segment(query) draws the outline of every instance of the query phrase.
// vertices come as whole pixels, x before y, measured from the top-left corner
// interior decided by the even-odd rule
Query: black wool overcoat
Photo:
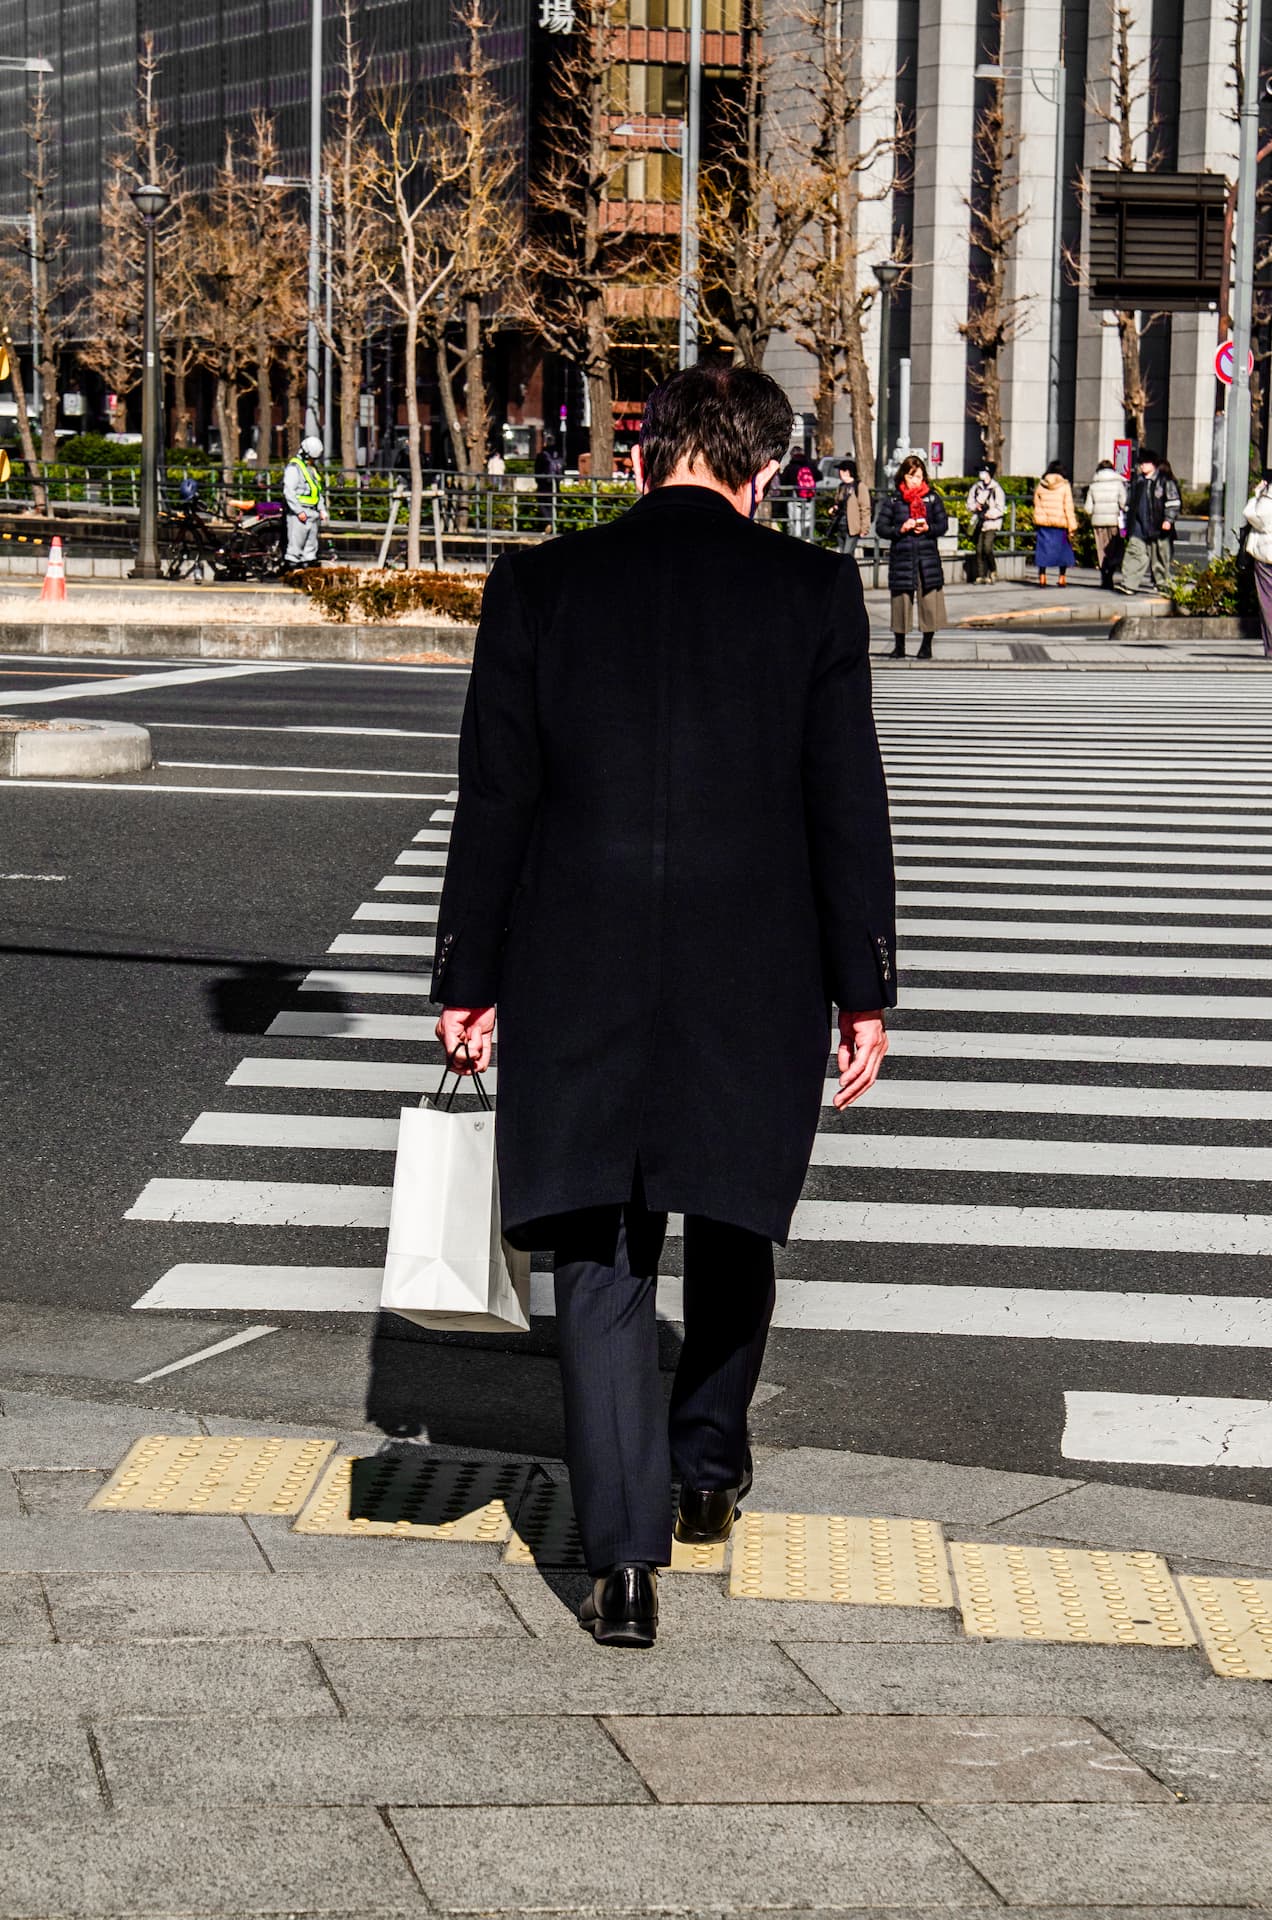
[[[827,1070],[831,1003],[859,1012],[895,1003],[894,886],[886,793],[871,711],[867,622],[856,564],[749,522],[710,489],[672,486],[649,494],[616,522],[498,560],[488,581],[461,733],[458,800],[440,911],[432,997],[450,1007],[498,1006],[498,1157],[505,1231],[522,1246],[551,1246],[553,1215],[628,1199],[638,1163],[650,1207],[698,1214],[784,1241],[808,1166]]]
[[[891,541],[889,559],[889,593],[914,596],[944,587],[944,572],[937,542],[948,530],[948,512],[940,495],[930,488],[923,504],[929,532],[901,534],[900,529],[911,516],[911,508],[897,489],[886,497],[880,507],[877,522],[878,537]]]

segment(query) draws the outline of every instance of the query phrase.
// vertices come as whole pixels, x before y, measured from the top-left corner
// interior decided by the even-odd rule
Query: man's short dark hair
[[[793,408],[779,385],[771,377],[749,368],[701,361],[674,374],[655,388],[646,402],[640,436],[642,460],[647,486],[665,485],[680,462],[700,460],[717,481],[736,493],[770,462],[783,459],[790,444],[794,422]]]
[[[1156,451],[1150,448],[1141,448],[1137,455],[1137,464],[1141,465],[1146,464],[1156,467],[1160,464],[1159,456]]]

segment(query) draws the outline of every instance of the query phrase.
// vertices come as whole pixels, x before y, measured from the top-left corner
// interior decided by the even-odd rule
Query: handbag
[[[445,1106],[440,1101],[451,1070],[449,1059],[436,1092],[417,1107],[402,1109],[380,1307],[433,1330],[457,1332],[527,1332],[529,1328],[530,1255],[510,1248],[501,1231],[493,1108],[478,1075],[473,1077],[481,1108],[475,1113],[453,1110],[461,1077],[458,1073]]]

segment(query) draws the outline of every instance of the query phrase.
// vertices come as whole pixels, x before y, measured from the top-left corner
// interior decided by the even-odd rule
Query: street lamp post
[[[142,374],[142,448],[139,539],[136,563],[131,574],[134,579],[149,580],[161,578],[158,548],[158,476],[160,455],[162,393],[156,305],[155,224],[169,203],[169,194],[159,185],[145,184],[133,189],[131,196],[145,225],[145,263]]]
[[[1249,489],[1251,421],[1250,356],[1252,342],[1259,145],[1260,61],[1263,0],[1247,0],[1244,86],[1239,122],[1238,184],[1232,272],[1232,314],[1233,376],[1227,403],[1225,515],[1228,550],[1235,550]]]
[[[322,128],[323,0],[312,0],[310,106],[310,181],[308,288],[309,317],[307,335],[306,433],[322,436],[319,414],[318,312],[320,293],[320,199],[322,187]]]
[[[875,263],[873,269],[881,293],[880,334],[880,365],[878,390],[876,460],[875,465],[875,490],[877,498],[885,489],[889,434],[891,305],[893,292],[903,270],[900,263],[889,261]]]
[[[1037,94],[1055,107],[1055,140],[1051,306],[1049,329],[1047,443],[1043,453],[1046,460],[1059,458],[1061,372],[1060,361],[1060,312],[1063,290],[1064,137],[1065,132],[1064,89],[1065,68],[1062,60],[1050,66],[1007,67],[997,63],[982,63],[974,69],[974,78],[1001,81],[1008,79],[1029,79]],[[1049,81],[1053,90],[1045,94],[1039,84],[1040,78]]]
[[[679,365],[683,368],[698,362],[698,189],[701,136],[701,101],[703,0],[690,0],[686,116],[682,128],[681,290],[679,349]]]
[[[333,358],[330,343],[333,325],[333,256],[334,234],[333,183],[331,173],[323,172],[320,177],[321,205],[325,214],[326,282],[324,301],[327,339],[323,346],[322,370],[323,414],[321,424],[317,424],[317,402],[319,357],[316,335],[320,275],[315,279],[312,260],[308,295],[310,321],[307,339],[308,389],[312,386],[313,404],[307,399],[306,433],[318,433],[324,442],[324,459],[329,461],[333,450]],[[267,187],[300,189],[311,193],[311,224],[313,183],[309,178],[268,174],[261,183]]]

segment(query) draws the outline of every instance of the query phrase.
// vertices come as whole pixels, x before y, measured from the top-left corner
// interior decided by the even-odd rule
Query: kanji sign
[[[1235,368],[1234,342],[1230,339],[1221,344],[1215,356],[1215,372],[1218,379],[1229,387],[1233,384]],[[1254,366],[1254,355],[1252,349],[1248,355],[1247,376],[1252,374]]]
[[[573,0],[540,0],[539,15],[539,24],[542,29],[552,33],[564,34],[573,32],[576,23]]]

